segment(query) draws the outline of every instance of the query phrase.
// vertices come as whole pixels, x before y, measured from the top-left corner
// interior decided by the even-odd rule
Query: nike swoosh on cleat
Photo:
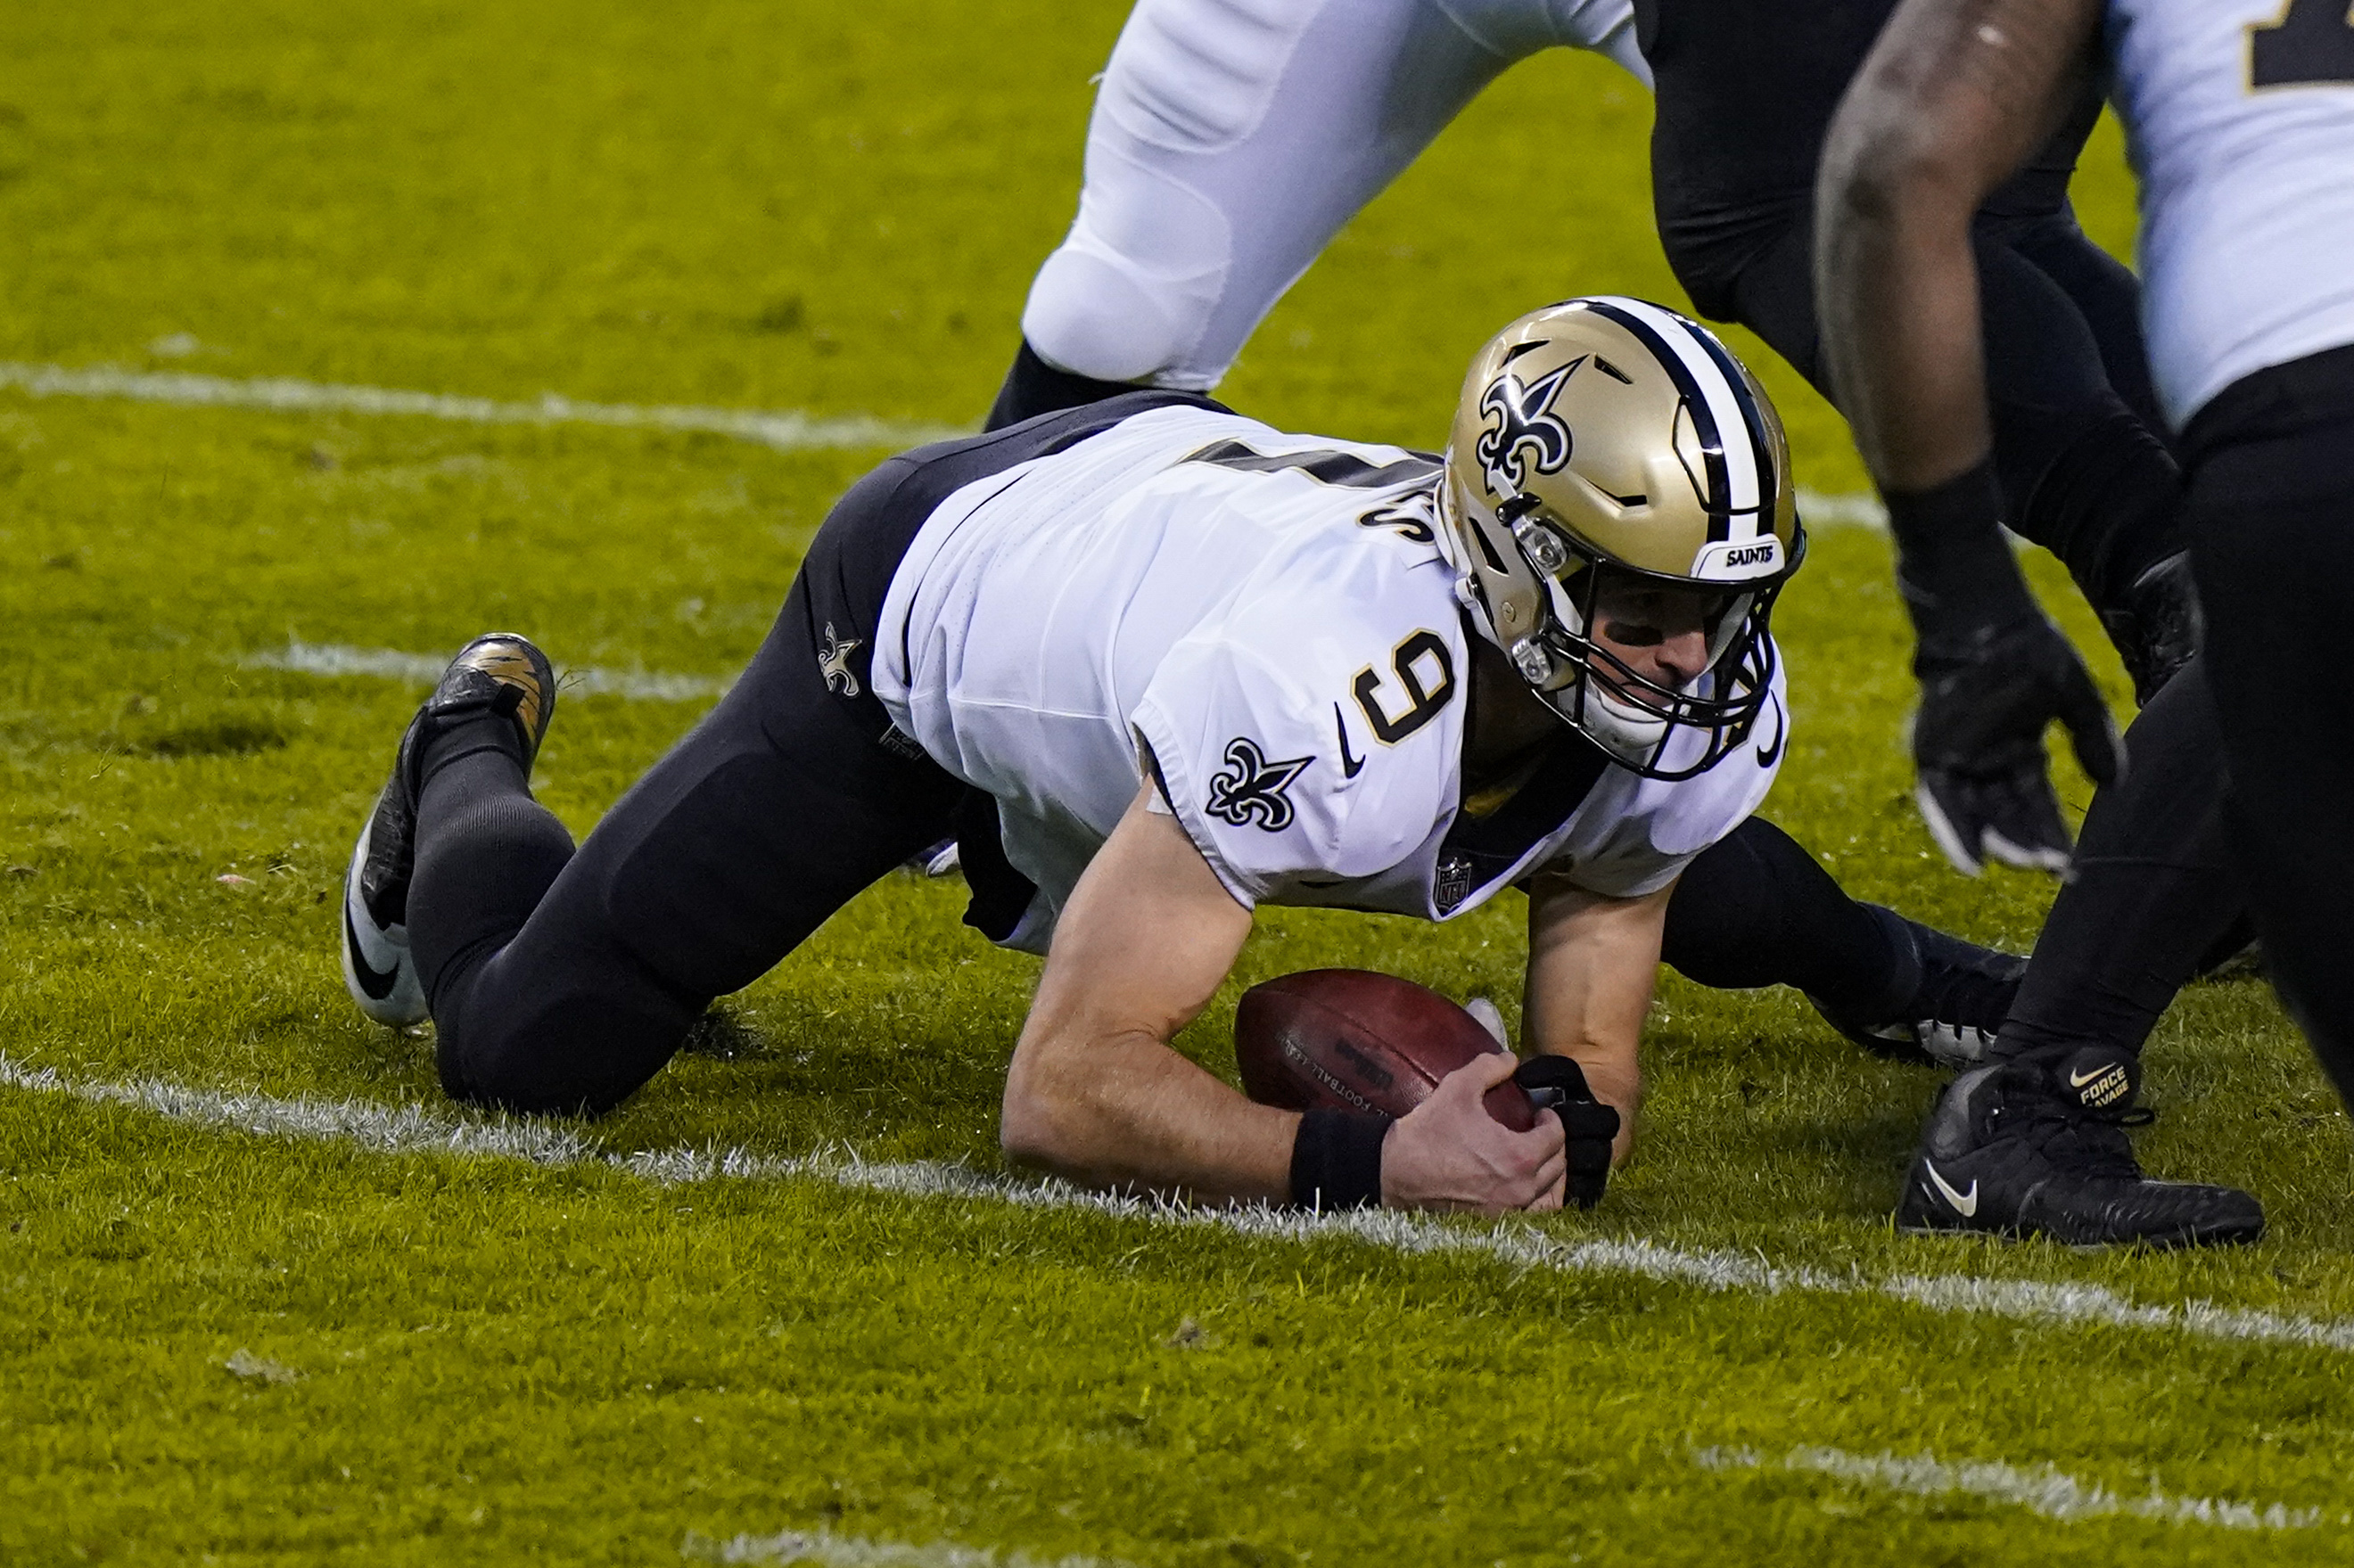
[[[2114,1070],[2114,1063],[2094,1068],[2091,1072],[2080,1075],[2073,1070],[2068,1075],[2069,1083],[2071,1087],[2080,1088]]]
[[[345,908],[346,952],[351,960],[353,973],[363,991],[373,1001],[382,1001],[390,994],[398,978],[398,962],[389,971],[380,971],[373,968],[366,958],[347,902]]]
[[[1934,1165],[1925,1159],[1923,1164],[1936,1190],[1957,1213],[1964,1217],[1974,1217],[1978,1205],[1978,1183],[1974,1178],[1967,1194],[1957,1191],[1936,1171]]]

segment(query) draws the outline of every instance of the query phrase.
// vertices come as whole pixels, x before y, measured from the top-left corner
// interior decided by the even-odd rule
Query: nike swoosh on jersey
[[[1347,738],[1346,724],[1338,703],[1332,705],[1345,779],[1354,779],[1365,767],[1364,760],[1352,755]]]
[[[351,959],[353,973],[362,990],[372,1001],[382,1001],[390,994],[398,978],[398,960],[391,970],[382,971],[374,969],[367,960],[347,902],[345,907],[346,950]]]
[[[1973,1178],[1967,1194],[1957,1191],[1925,1159],[1923,1164],[1936,1190],[1957,1213],[1965,1217],[1974,1217],[1978,1206],[1978,1182]]]
[[[1788,726],[1787,716],[1781,714],[1778,704],[1768,700],[1778,720],[1776,736],[1770,746],[1761,745],[1755,748],[1756,761],[1761,768],[1771,768],[1780,756],[1787,739]]]

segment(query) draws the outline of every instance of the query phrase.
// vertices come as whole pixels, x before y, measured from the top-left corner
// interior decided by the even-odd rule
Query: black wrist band
[[[1938,642],[1972,639],[1992,626],[2006,626],[2040,613],[2002,530],[2004,502],[1991,458],[1925,493],[1891,493],[1884,496],[1899,552],[1899,587],[1925,648]]]
[[[1296,1136],[1289,1171],[1289,1197],[1293,1206],[1325,1211],[1377,1206],[1381,1203],[1381,1165],[1383,1144],[1394,1118],[1313,1108],[1303,1115]]]

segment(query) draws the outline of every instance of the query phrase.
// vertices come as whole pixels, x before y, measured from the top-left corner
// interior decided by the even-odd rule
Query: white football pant
[[[1034,281],[1022,322],[1026,341],[1049,365],[1092,378],[1203,391],[1216,386],[1256,326],[1346,222],[1404,170],[1479,90],[1509,66],[1547,47],[1584,47],[1607,55],[1649,87],[1628,0],[1140,0],[1114,48],[1091,118],[1078,217]]]

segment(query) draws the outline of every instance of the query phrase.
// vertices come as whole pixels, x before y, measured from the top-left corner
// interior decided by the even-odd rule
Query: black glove
[[[2068,863],[2072,842],[2049,777],[2043,730],[2055,717],[2068,728],[2079,763],[2098,786],[2113,784],[2122,769],[2122,745],[2105,705],[2073,646],[2040,613],[1959,647],[1921,645],[1914,663],[1923,694],[1912,736],[1920,809],[1938,845],[1959,870],[1976,875],[1983,855],[2020,867],[2061,872]]]
[[[1989,462],[1929,493],[1888,496],[1891,522],[1902,552],[1898,581],[1919,638],[1914,665],[1923,691],[1913,735],[1919,806],[1936,842],[1958,869],[1975,875],[1986,855],[2022,867],[2060,871],[2066,865],[2072,842],[2049,778],[2043,730],[2055,719],[2066,726],[2084,771],[2100,787],[2113,783],[2122,771],[2125,749],[2096,687],[2078,653],[2037,607],[1999,529],[2002,500]]]
[[[1617,1108],[1597,1102],[1588,1088],[1582,1068],[1573,1058],[1541,1054],[1521,1063],[1512,1076],[1540,1110],[1552,1109],[1561,1121],[1566,1139],[1566,1200],[1582,1209],[1593,1209],[1602,1198],[1608,1179],[1613,1144],[1622,1124]]]

